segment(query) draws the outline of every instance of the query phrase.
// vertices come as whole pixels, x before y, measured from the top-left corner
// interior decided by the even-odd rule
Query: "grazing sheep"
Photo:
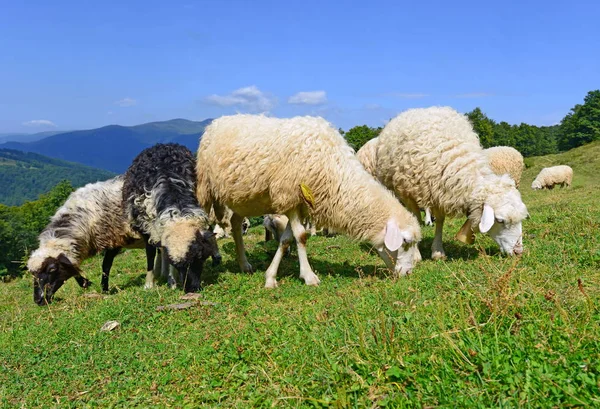
[[[223,220],[219,223],[217,222],[216,217],[214,213],[214,209],[211,208],[209,215],[209,222],[211,226],[214,225],[213,231],[218,239],[231,237],[231,224],[230,220],[233,213],[230,209],[226,208],[224,214]],[[242,224],[242,234],[246,234],[248,229],[250,226],[250,222],[248,218],[244,218]]]
[[[513,180],[506,175],[498,176],[491,169],[478,137],[467,117],[448,107],[434,107],[405,111],[389,122],[380,134],[377,152],[377,174],[382,183],[394,191],[414,214],[419,213],[419,207],[430,207],[436,219],[436,230],[432,248],[432,259],[445,258],[442,241],[444,217],[464,214],[469,218],[460,232],[470,238],[473,231],[487,233],[499,244],[502,252],[510,255],[522,253],[522,221],[528,214]]]
[[[123,212],[122,197],[123,177],[119,176],[106,181],[88,184],[74,191],[51,219],[48,225],[39,236],[40,246],[31,255],[28,261],[28,270],[34,275],[34,301],[39,305],[50,303],[55,293],[69,277],[74,277],[81,287],[86,288],[90,285],[89,281],[81,276],[80,265],[84,260],[100,252],[105,251],[102,267],[102,291],[108,291],[108,279],[114,258],[123,247],[132,248],[144,248],[144,243],[141,236],[131,229]],[[154,258],[148,258],[148,269],[152,269]]]
[[[213,255],[213,262],[218,263],[220,259],[214,233],[210,231],[207,214],[199,207],[195,194],[196,185],[194,156],[186,147],[176,144],[158,144],[141,152],[134,160],[124,176],[123,199],[127,218],[133,229],[144,238],[147,253],[152,255],[156,251],[155,247],[163,247],[167,261],[178,270],[185,292],[196,291],[200,288],[200,276],[205,259]],[[148,267],[145,288],[154,287],[155,272]]]
[[[536,177],[531,186],[535,190],[547,188],[547,189],[552,189],[556,185],[571,187],[573,172],[572,168],[566,165],[560,165],[542,169]]]
[[[320,281],[309,265],[305,246],[308,236],[302,221],[308,218],[318,226],[328,226],[362,240],[369,240],[396,275],[408,274],[420,257],[417,246],[420,236],[420,229],[416,220],[394,197],[391,193],[366,172],[343,137],[324,118],[298,117],[287,119],[279,119],[256,115],[236,115],[217,118],[206,129],[199,147],[197,165],[198,186],[197,193],[200,204],[206,209],[214,205],[217,216],[222,216],[223,205],[234,211],[231,221],[239,265],[242,271],[251,272],[252,268],[246,258],[241,231],[242,216],[256,216],[273,213],[287,215],[289,221],[275,256],[266,272],[266,288],[277,287],[276,276],[279,264],[292,237],[296,239],[300,264],[300,275],[307,285],[317,285]]]
[[[499,146],[486,149],[484,151],[488,158],[489,164],[493,172],[498,175],[508,174],[513,180],[515,182],[516,188],[519,188],[521,177],[524,167],[524,162],[523,157],[519,151],[511,147],[505,146]]]

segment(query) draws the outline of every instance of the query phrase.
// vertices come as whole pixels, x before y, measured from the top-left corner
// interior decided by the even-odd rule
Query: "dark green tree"
[[[352,146],[355,151],[358,151],[365,143],[379,135],[382,129],[381,127],[376,128],[372,128],[366,125],[358,126],[351,128],[347,133],[343,134],[350,146]]]
[[[473,125],[474,130],[479,136],[480,141],[483,147],[486,148],[497,145],[494,141],[494,132],[495,122],[489,118],[483,113],[479,107],[477,107],[471,111],[466,114],[469,119]]]
[[[560,150],[568,150],[596,140],[600,140],[600,90],[589,91],[584,100],[584,105],[576,104],[561,122],[560,128],[560,134],[558,142],[558,146]]]

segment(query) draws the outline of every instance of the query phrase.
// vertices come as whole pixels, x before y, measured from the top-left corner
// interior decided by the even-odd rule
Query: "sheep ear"
[[[391,251],[395,251],[399,249],[403,242],[403,237],[401,232],[397,225],[393,220],[389,220],[386,225],[386,229],[384,241],[385,246]]]
[[[485,233],[489,231],[493,225],[495,220],[494,211],[489,205],[485,204],[484,205],[482,216],[479,224],[479,228],[480,232]]]

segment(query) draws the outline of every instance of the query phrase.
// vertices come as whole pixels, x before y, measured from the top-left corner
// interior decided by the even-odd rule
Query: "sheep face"
[[[515,190],[509,192],[495,202],[501,204],[496,206],[488,204],[484,204],[481,220],[478,227],[480,232],[486,233],[492,237],[500,247],[502,253],[510,256],[522,254],[523,250],[522,233],[522,220],[528,216],[526,205],[521,201],[520,194]]]
[[[208,231],[202,231],[198,230],[190,237],[186,237],[186,228],[181,231],[175,231],[170,234],[165,234],[162,241],[162,245],[166,249],[166,253],[169,263],[177,269],[181,278],[184,283],[184,290],[187,292],[194,292],[200,290],[200,279],[204,263],[208,257],[212,257],[214,266],[220,264],[221,258],[216,241],[215,233]]]
[[[85,288],[89,286],[90,282],[82,278],[79,271],[62,252],[58,257],[48,257],[42,262],[40,267],[31,271],[34,277],[34,302],[41,306],[51,303],[54,295],[59,288],[63,285],[65,281],[72,277],[77,277],[80,285]]]
[[[416,232],[413,228],[409,227],[401,229],[396,221],[390,219],[386,225],[384,235],[383,246],[378,249],[379,254],[386,264],[396,277],[404,276],[410,273],[414,267],[416,263],[422,259],[417,245],[420,238],[420,232],[415,218],[414,223],[417,229]]]
[[[540,181],[536,180],[534,180],[531,186],[531,188],[535,190],[539,190],[542,189],[542,185]]]

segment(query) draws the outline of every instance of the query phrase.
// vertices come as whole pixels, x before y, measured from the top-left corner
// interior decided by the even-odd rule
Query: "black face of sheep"
[[[82,288],[87,288],[91,283],[86,279],[81,276],[79,271],[64,254],[60,254],[57,258],[49,257],[43,263],[39,271],[33,272],[34,278],[34,302],[40,306],[50,304],[55,293],[69,278],[74,277]]]
[[[220,264],[221,258],[216,241],[215,233],[208,231],[204,232],[197,232],[195,241],[190,244],[186,255],[183,260],[176,262],[169,255],[168,248],[165,250],[170,263],[178,270],[180,278],[183,283],[185,292],[197,292],[200,288],[200,279],[205,261],[210,256],[213,261],[213,266]]]

